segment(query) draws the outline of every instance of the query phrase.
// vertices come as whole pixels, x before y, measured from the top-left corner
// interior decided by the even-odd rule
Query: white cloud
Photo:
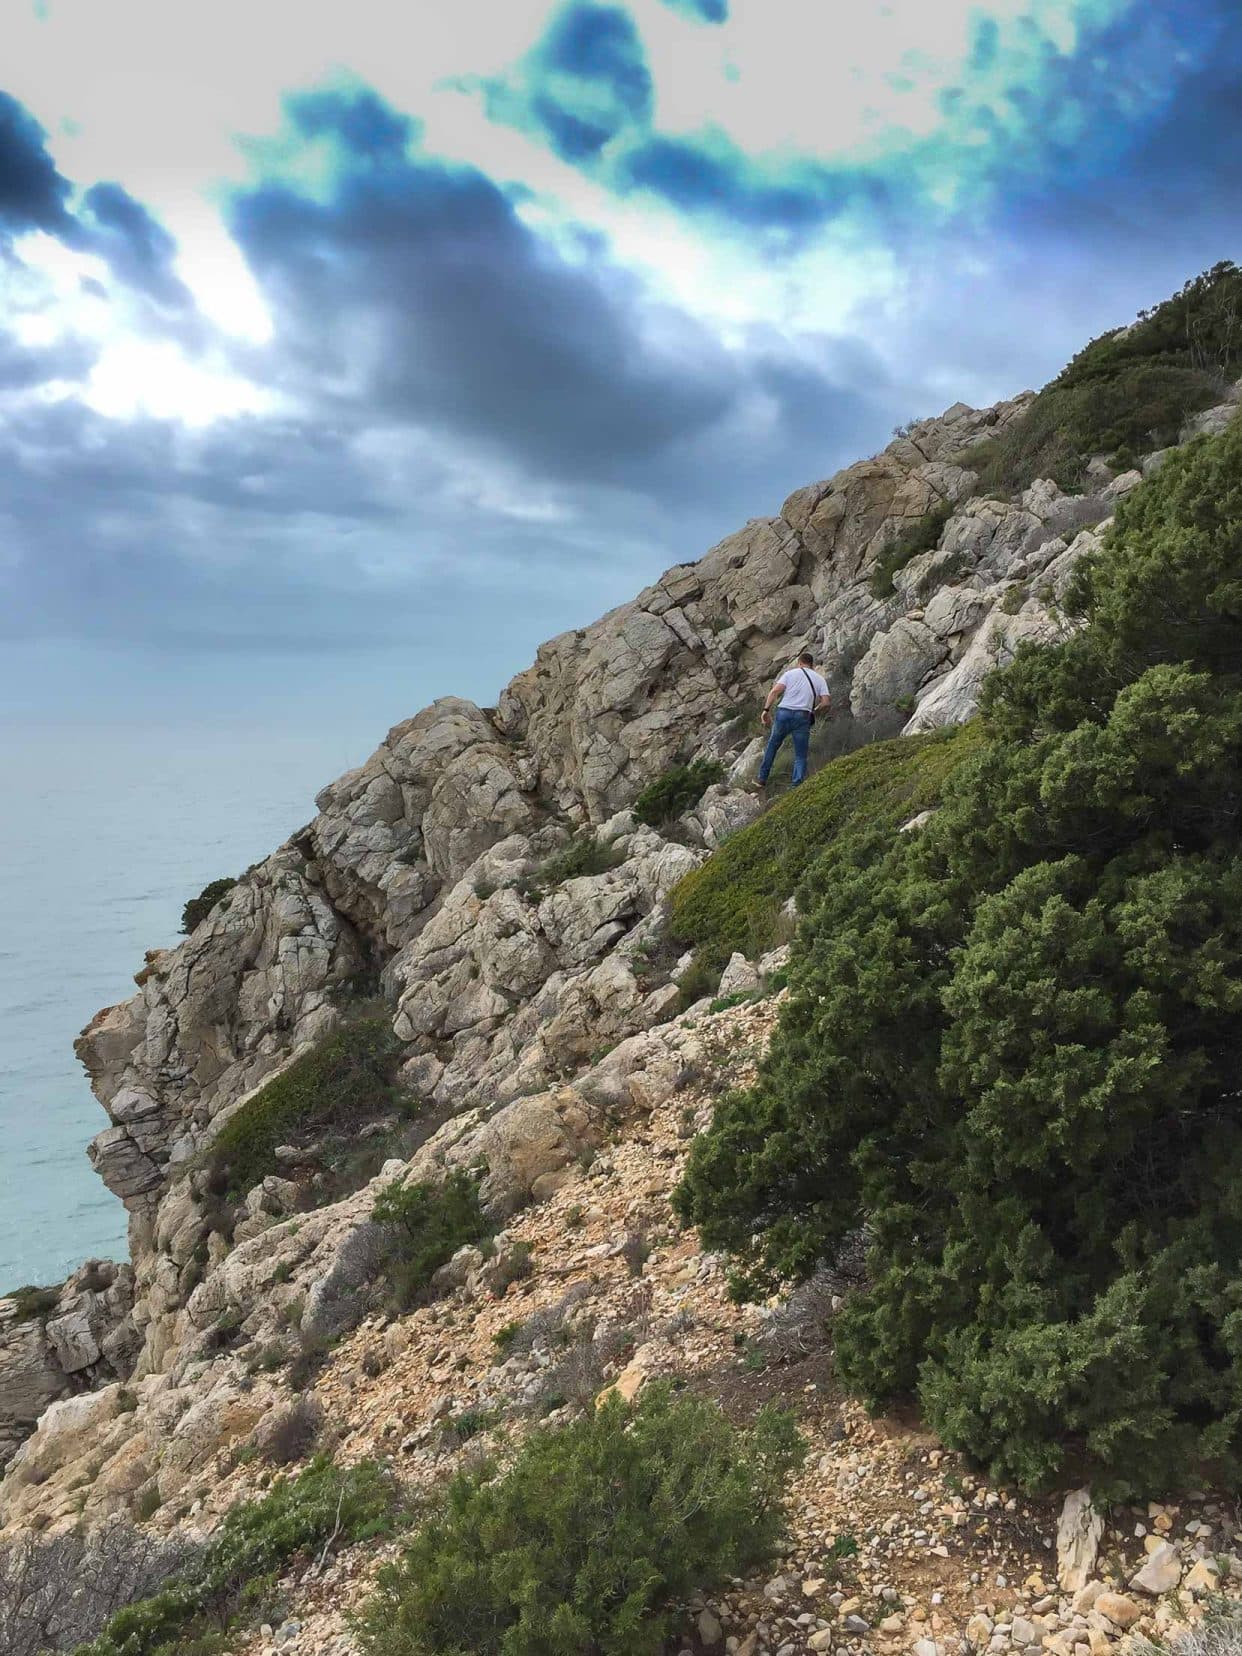
[[[243,413],[270,413],[277,407],[273,394],[226,370],[194,363],[172,342],[121,338],[107,344],[91,371],[82,399],[93,410],[110,418],[131,419],[143,415],[198,427]]]

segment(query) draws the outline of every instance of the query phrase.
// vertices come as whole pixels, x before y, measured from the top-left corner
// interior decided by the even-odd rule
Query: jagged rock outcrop
[[[129,1372],[135,1359],[136,1335],[132,1318],[134,1273],[129,1266],[90,1260],[54,1291],[29,1290],[14,1298],[0,1299],[0,1473],[47,1408],[54,1402],[101,1385]]]
[[[366,943],[308,875],[305,858],[287,845],[243,878],[181,946],[148,954],[137,998],[100,1012],[79,1038],[75,1048],[112,1123],[93,1140],[88,1152],[98,1173],[140,1222],[149,1217],[174,1167],[188,1156],[217,1113],[273,1071],[292,1051],[321,1035],[336,1019],[330,995],[366,966]]]
[[[296,1180],[270,1173],[220,1228],[200,1152],[253,1091],[338,1023],[349,992],[379,981],[392,1004],[408,1090],[447,1122],[409,1165],[427,1170],[482,1156],[489,1168],[486,1196],[499,1213],[548,1189],[596,1131],[608,1069],[600,1049],[644,1038],[678,1009],[675,963],[659,946],[661,902],[676,881],[759,809],[741,786],[757,756],[755,704],[775,668],[806,643],[824,663],[836,702],[827,738],[841,751],[873,737],[961,722],[974,711],[983,677],[1025,641],[1050,642],[1068,626],[1058,607],[1076,563],[1096,545],[1119,497],[1142,479],[1093,464],[1089,493],[1070,497],[1042,479],[1011,503],[978,496],[969,453],[1023,414],[1029,395],[978,412],[960,404],[898,436],[882,454],[793,493],[775,517],[757,519],[590,626],[549,641],[489,710],[450,696],[394,727],[370,759],[320,792],[316,817],[238,883],[180,946],[148,955],[134,999],[99,1013],[76,1047],[111,1122],[89,1148],[96,1169],[129,1209],[133,1296],[114,1319],[125,1335],[76,1368],[86,1345],[0,1325],[0,1444],[16,1445],[48,1403],[115,1375],[141,1386],[141,1400],[216,1386],[210,1333],[228,1318],[250,1339],[266,1338],[296,1300],[303,1333],[345,1327],[368,1265],[370,1195],[364,1191],[293,1220],[276,1255],[270,1241],[300,1193]],[[721,759],[731,779],[710,789],[669,836],[639,824],[627,807],[672,761]],[[876,567],[902,530],[945,517],[934,545],[879,582]],[[542,871],[584,830],[595,838],[597,871],[548,881]]]

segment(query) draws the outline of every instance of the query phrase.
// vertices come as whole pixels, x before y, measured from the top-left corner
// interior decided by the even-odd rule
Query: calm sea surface
[[[314,814],[313,794],[370,751],[337,737],[193,728],[101,730],[56,728],[0,729],[0,1225],[0,1291],[28,1282],[52,1283],[89,1256],[125,1257],[125,1210],[97,1179],[85,1155],[86,1144],[107,1122],[72,1051],[73,1038],[99,1008],[129,997],[146,949],[176,942],[182,904],[210,880],[259,860]]]

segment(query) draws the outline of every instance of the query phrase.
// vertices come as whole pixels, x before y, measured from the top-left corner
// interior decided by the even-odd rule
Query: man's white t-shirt
[[[782,710],[812,711],[818,698],[829,695],[829,689],[826,680],[812,668],[803,668],[796,664],[785,670],[777,681],[785,688],[779,705]]]

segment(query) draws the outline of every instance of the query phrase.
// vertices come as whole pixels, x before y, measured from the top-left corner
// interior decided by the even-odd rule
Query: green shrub
[[[865,1223],[870,1233],[869,1286],[848,1299],[836,1323],[836,1358],[843,1379],[874,1402],[916,1392],[932,1429],[1006,1479],[1033,1488],[1081,1478],[1112,1494],[1157,1492],[1212,1471],[1231,1482],[1242,1472],[1242,1097],[1237,1086],[1242,971],[1242,429],[1190,444],[1121,504],[1102,554],[1081,568],[1066,605],[1091,625],[1057,648],[1024,651],[985,690],[986,745],[946,783],[940,810],[916,836],[846,838],[815,865],[785,1016],[754,1090],[722,1100],[712,1129],[697,1142],[676,1204],[710,1248],[731,1251],[741,1291],[809,1275]]]
[[[443,1423],[443,1429],[446,1436],[457,1443],[464,1444],[480,1434],[490,1430],[498,1423],[500,1417],[497,1411],[477,1408],[463,1411],[457,1414],[449,1416]]]
[[[194,1640],[225,1632],[241,1620],[248,1609],[258,1609],[287,1561],[329,1542],[342,1545],[392,1531],[396,1496],[392,1482],[376,1464],[367,1461],[343,1471],[320,1457],[294,1479],[278,1479],[264,1497],[232,1508],[196,1562],[157,1593],[117,1611],[97,1638],[79,1647],[74,1656],[165,1656],[195,1648]]]
[[[412,1307],[424,1300],[433,1273],[461,1247],[490,1236],[492,1228],[479,1203],[477,1182],[461,1171],[450,1173],[442,1184],[422,1183],[403,1185],[398,1180],[384,1188],[376,1199],[372,1217],[388,1231],[387,1277],[392,1298],[401,1309]]]
[[[872,595],[881,600],[891,597],[895,591],[894,576],[916,557],[936,546],[953,510],[951,502],[944,502],[903,528],[882,549],[872,571],[870,584]]]
[[[520,887],[528,897],[537,901],[570,879],[598,875],[617,867],[624,858],[614,846],[602,844],[592,832],[583,832],[573,836],[564,848],[541,864],[536,874],[523,881]]]
[[[710,1003],[708,1010],[713,1014],[719,1013],[753,1001],[761,997],[761,990],[738,990],[716,998]]]
[[[802,1449],[789,1418],[766,1411],[748,1433],[735,1430],[714,1405],[698,1400],[672,1401],[665,1388],[653,1388],[634,1409],[614,1397],[567,1428],[533,1434],[503,1476],[491,1468],[455,1479],[438,1509],[399,1561],[385,1569],[359,1629],[367,1656],[578,1656],[657,1656],[672,1625],[670,1605],[694,1591],[709,1591],[769,1560],[783,1531],[782,1489]]]
[[[1001,601],[1000,608],[1003,613],[1010,615],[1018,613],[1026,602],[1027,596],[1027,588],[1021,584],[1015,584],[1006,591]]]
[[[778,941],[782,908],[826,846],[842,835],[866,828],[891,834],[905,819],[936,803],[946,777],[977,748],[983,738],[977,722],[955,729],[876,743],[834,760],[770,808],[754,823],[731,836],[702,866],[682,879],[670,895],[669,932],[678,941],[694,946],[705,971],[721,970],[735,950],[753,958]]]
[[[494,1332],[493,1342],[499,1355],[503,1358],[508,1355],[522,1327],[521,1323],[515,1320],[503,1325]]]
[[[283,1143],[306,1141],[328,1130],[348,1134],[397,1106],[402,1097],[395,1080],[400,1048],[386,1016],[362,1017],[335,1030],[269,1082],[228,1119],[206,1150],[205,1161],[232,1200],[238,1198],[276,1169],[274,1150]]]
[[[220,901],[239,882],[234,877],[223,877],[210,882],[197,896],[187,900],[183,908],[181,923],[181,932],[188,936]]]
[[[697,760],[689,764],[672,766],[639,793],[633,807],[634,813],[640,822],[652,827],[659,827],[674,820],[696,804],[708,787],[723,780],[726,774],[722,765],[713,760]]]
[[[1242,362],[1242,272],[1225,262],[1185,285],[1181,292],[1141,317],[1130,329],[1115,331],[1092,342],[1049,384],[1005,434],[970,451],[963,462],[979,473],[982,490],[1018,491],[1040,476],[1052,477],[1065,489],[1080,485],[1087,460],[1094,454],[1117,454],[1124,459],[1175,443],[1186,417],[1222,399],[1224,382],[1236,377]]]
[[[719,983],[722,967],[718,963],[714,968],[700,953],[696,953],[686,968],[674,981],[680,992],[680,1010],[684,1011],[701,1000],[713,995]]]
[[[3,1296],[14,1304],[16,1321],[46,1320],[59,1304],[59,1288],[45,1288],[32,1285],[24,1285]]]

